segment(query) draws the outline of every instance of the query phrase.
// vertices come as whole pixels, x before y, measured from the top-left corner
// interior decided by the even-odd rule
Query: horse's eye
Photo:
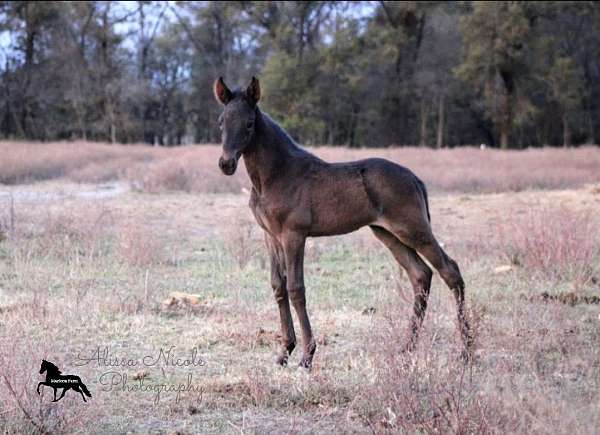
[[[246,126],[248,130],[251,130],[253,128],[254,124],[254,122],[252,121],[247,121]]]

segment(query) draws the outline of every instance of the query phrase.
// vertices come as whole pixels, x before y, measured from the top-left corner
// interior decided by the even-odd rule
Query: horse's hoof
[[[406,341],[403,347],[401,348],[400,353],[405,355],[409,355],[413,353],[416,349],[416,340],[414,337],[410,336]]]
[[[406,345],[400,349],[400,354],[407,356],[412,354],[415,350],[416,349],[412,346],[410,346]]]
[[[303,357],[299,363],[299,367],[302,368],[309,370],[312,368],[312,358],[305,358]]]
[[[312,363],[313,359],[314,351],[312,353],[303,355],[299,363],[299,367],[309,370],[312,368]]]
[[[471,351],[469,350],[463,350],[461,353],[461,358],[464,364],[471,364],[473,361],[473,355]]]
[[[283,367],[286,367],[288,364],[288,356],[286,355],[278,355],[275,360],[275,362],[279,365]]]
[[[300,361],[299,366],[306,369],[311,369],[312,367],[312,363],[313,357],[316,351],[316,344],[313,339],[309,345],[308,348],[308,352],[306,351],[304,352]]]

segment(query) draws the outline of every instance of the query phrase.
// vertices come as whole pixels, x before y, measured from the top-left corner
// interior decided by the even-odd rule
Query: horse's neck
[[[268,189],[269,182],[279,172],[294,158],[289,139],[278,129],[274,126],[272,121],[258,112],[258,119],[256,135],[251,146],[244,154],[244,160],[248,174],[256,191],[260,194],[263,190]]]

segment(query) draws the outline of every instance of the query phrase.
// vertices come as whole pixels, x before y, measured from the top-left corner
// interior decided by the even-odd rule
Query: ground
[[[0,428],[7,433],[317,433],[448,432],[593,433],[600,425],[600,323],[597,216],[600,211],[600,188],[594,183],[561,190],[527,190],[485,194],[435,191],[429,196],[433,230],[446,251],[458,262],[467,284],[467,302],[476,340],[476,359],[469,365],[462,363],[453,296],[436,275],[418,351],[407,355],[399,353],[412,309],[412,289],[391,256],[366,228],[347,236],[313,239],[307,245],[306,280],[308,306],[318,345],[312,372],[297,367],[299,352],[292,355],[289,368],[274,365],[279,316],[269,283],[268,262],[259,229],[251,217],[246,190],[230,193],[138,192],[122,180],[82,185],[61,178],[37,183],[0,186],[0,385]],[[66,374],[78,374],[93,394],[86,404],[71,390],[59,403],[50,403],[52,392],[44,387],[39,397],[34,389],[45,376],[38,373],[42,358],[54,362]],[[169,297],[174,292],[199,295],[196,304]],[[535,245],[535,258],[529,258],[528,242]],[[168,391],[181,385],[185,392]]]

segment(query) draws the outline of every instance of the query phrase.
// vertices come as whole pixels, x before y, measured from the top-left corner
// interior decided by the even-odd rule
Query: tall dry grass
[[[211,198],[197,199],[217,202],[223,217],[212,222],[215,231],[204,233],[187,246],[179,243],[193,233],[180,228],[176,237],[164,228],[164,219],[151,224],[150,210],[160,210],[180,195],[142,196],[137,207],[160,201],[161,207],[136,210],[148,219],[142,226],[126,213],[121,219],[118,210],[138,195],[129,195],[94,207],[84,200],[75,208],[24,207],[17,201],[15,225],[11,225],[10,212],[0,213],[8,236],[0,245],[0,284],[9,300],[0,305],[0,433],[88,433],[93,425],[100,432],[123,432],[136,425],[142,433],[157,429],[146,422],[160,422],[164,432],[221,432],[223,420],[242,432],[366,433],[595,433],[598,426],[598,312],[596,303],[573,306],[557,300],[520,297],[555,289],[544,271],[546,266],[566,265],[577,260],[582,270],[599,265],[598,257],[578,254],[593,247],[599,233],[593,219],[574,208],[560,212],[535,206],[526,214],[507,212],[495,245],[487,247],[485,237],[475,239],[476,246],[458,257],[468,284],[467,301],[476,344],[474,365],[465,367],[459,357],[460,341],[455,328],[456,311],[452,295],[436,277],[418,349],[414,355],[400,354],[412,309],[412,291],[400,300],[384,296],[395,286],[386,259],[375,256],[356,233],[347,246],[337,239],[308,246],[311,287],[310,303],[320,347],[311,375],[289,367],[284,370],[272,365],[270,352],[276,348],[278,313],[268,287],[268,271],[256,266],[258,244],[264,253],[263,243],[246,223],[228,227],[224,204]],[[166,401],[164,406],[154,408],[141,394],[113,397],[91,383],[93,400],[85,405],[74,393],[58,403],[50,403],[49,388],[36,395],[40,358],[47,358],[86,380],[98,379],[94,367],[75,367],[72,363],[74,349],[124,342],[130,350],[172,341],[183,346],[201,343],[211,370],[201,380],[205,392],[201,405],[189,398],[178,407]],[[200,308],[163,309],[161,303],[169,290],[188,291],[205,295],[207,303]],[[489,273],[499,256],[514,263],[511,273],[497,275]],[[170,264],[161,257],[170,241],[186,260]],[[182,214],[210,214],[207,205],[180,209]],[[345,293],[344,282],[350,276],[361,277],[349,284],[353,293]],[[573,276],[565,268],[556,287]],[[595,210],[595,196],[585,196],[589,208]],[[590,281],[585,291],[596,291],[598,286]],[[405,276],[398,287],[410,288]],[[234,203],[245,209],[241,197]],[[459,195],[455,203],[465,206]]]
[[[534,279],[542,276],[556,281],[569,282],[576,289],[580,289],[589,284],[599,270],[600,258],[600,227],[596,218],[591,212],[577,211],[563,207],[543,207],[529,210],[523,214],[507,213],[506,219],[499,224],[495,242],[498,249],[511,264],[523,268]]]
[[[61,353],[56,351],[57,344],[48,334],[48,328],[65,327],[55,313],[49,312],[50,297],[47,290],[39,290],[35,298],[29,303],[24,302],[3,307],[1,312],[3,326],[10,325],[10,334],[0,334],[0,425],[3,433],[55,434],[68,433],[84,433],[90,430],[86,422],[98,418],[101,411],[97,406],[67,397],[57,402],[52,403],[53,389],[41,385],[37,393],[38,382],[43,379],[39,374],[42,358],[46,358],[57,364],[66,374],[83,374],[63,359]],[[75,310],[75,299],[62,305],[63,310]],[[31,324],[45,325],[32,333]],[[59,395],[63,390],[57,390]]]
[[[264,248],[264,244],[262,238],[257,232],[254,224],[248,221],[243,221],[238,225],[223,228],[220,235],[224,246],[227,251],[235,261],[240,270],[243,270],[258,253]]]
[[[452,304],[431,307],[416,354],[400,353],[408,311],[391,304],[384,316],[387,321],[378,320],[370,334],[363,338],[367,344],[367,352],[373,364],[371,382],[367,382],[352,405],[374,433],[443,433],[464,434],[481,433],[594,433],[598,423],[598,415],[594,411],[594,380],[597,376],[596,334],[589,327],[572,318],[571,309],[563,305],[548,306],[541,302],[518,302],[508,296],[488,307],[489,301],[471,304],[469,315],[475,326],[476,359],[473,365],[464,365],[447,343],[454,338],[445,333],[450,326],[448,320],[454,317]],[[592,332],[593,339],[585,337]],[[574,336],[574,329],[581,335]]]
[[[64,177],[71,178],[76,181],[89,182],[95,182],[101,179],[114,179],[121,175],[122,170],[135,164],[153,159],[152,149],[147,147],[128,147],[86,142],[39,143],[29,142],[0,142],[0,182],[4,184],[17,184]]]
[[[137,145],[126,146],[81,142],[39,144],[26,142],[0,142],[0,184],[15,184],[57,178],[66,178],[76,182],[103,182],[111,180],[125,180],[136,190],[155,193],[165,191],[210,192],[239,192],[241,188],[250,186],[242,164],[234,177],[225,177],[218,171],[217,162],[221,151],[218,145],[188,146],[168,149]],[[375,157],[383,157],[410,168],[425,181],[431,190],[454,192],[493,192],[576,187],[600,181],[600,149],[594,145],[573,149],[542,148],[519,151],[482,150],[469,147],[439,150],[410,147],[381,149],[351,149],[340,147],[327,147],[311,148],[312,152],[329,161],[336,162]]]

